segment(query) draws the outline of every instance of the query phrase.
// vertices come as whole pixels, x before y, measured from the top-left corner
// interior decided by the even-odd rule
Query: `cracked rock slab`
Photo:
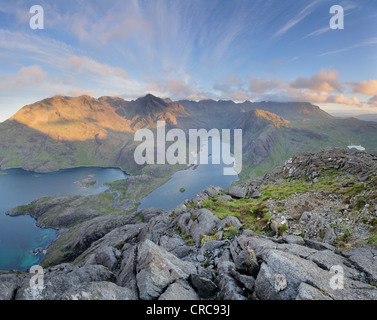
[[[183,261],[159,246],[149,240],[146,240],[139,245],[138,250],[137,265],[136,269],[137,273],[136,277],[137,281],[137,285],[140,293],[140,298],[144,300],[149,300],[158,298],[167,287],[178,279],[186,280],[191,274],[196,272],[196,266],[192,263]]]

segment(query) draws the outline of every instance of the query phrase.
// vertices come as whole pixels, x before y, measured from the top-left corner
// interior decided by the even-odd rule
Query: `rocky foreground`
[[[340,149],[331,149],[315,154],[301,154],[291,159],[282,167],[261,178],[253,179],[242,185],[233,187],[226,191],[211,186],[189,201],[168,212],[157,209],[140,210],[124,219],[124,225],[114,227],[111,231],[87,244],[73,260],[62,264],[46,267],[44,271],[44,289],[32,289],[29,284],[32,275],[24,273],[5,272],[0,275],[0,299],[32,300],[47,299],[75,300],[80,299],[168,300],[181,299],[189,300],[206,299],[247,300],[291,299],[304,300],[333,300],[358,299],[377,300],[376,195],[377,157],[359,152],[355,153]]]

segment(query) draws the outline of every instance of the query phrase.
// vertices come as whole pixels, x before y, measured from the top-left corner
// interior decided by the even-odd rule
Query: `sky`
[[[206,99],[244,101],[303,101],[310,102],[333,114],[350,114],[377,113],[377,0],[300,0],[128,0],[116,1],[94,0],[90,1],[76,0],[16,0],[12,1],[0,0],[0,121],[4,121],[25,105],[56,95],[77,96],[85,94],[97,98],[103,96],[117,96],[130,101],[150,93],[164,98],[199,100]],[[329,22],[333,15],[329,8],[335,4],[344,9],[344,29],[332,29]],[[43,7],[43,29],[32,29],[29,22],[38,12],[29,13],[33,4]]]

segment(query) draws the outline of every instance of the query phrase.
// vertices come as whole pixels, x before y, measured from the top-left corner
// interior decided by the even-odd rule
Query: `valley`
[[[162,99],[149,94],[132,102],[110,96],[97,99],[87,96],[75,98],[57,96],[24,107],[8,120],[0,124],[0,169],[20,167],[26,170],[38,172],[50,172],[65,168],[85,166],[118,167],[130,174],[140,174],[143,167],[136,164],[133,159],[134,151],[138,144],[134,140],[134,133],[141,128],[156,130],[157,121],[165,121],[167,129],[176,128],[182,129],[187,134],[189,129],[243,129],[243,169],[239,176],[241,180],[264,173],[281,164],[292,155],[304,151],[315,152],[324,147],[346,147],[351,144],[361,144],[371,153],[377,152],[373,139],[377,132],[377,123],[353,119],[336,119],[319,108],[309,103],[246,102],[220,101],[209,100],[195,101]]]
[[[353,264],[356,270],[349,273],[352,284],[360,287],[357,294],[374,299],[375,292],[367,286],[375,284],[376,275],[370,267],[370,249],[362,249],[362,265],[356,265],[352,257],[340,252],[357,248],[373,248],[376,244],[374,209],[375,195],[376,148],[373,138],[377,133],[377,123],[351,119],[336,119],[313,105],[305,103],[235,103],[231,101],[173,101],[148,95],[132,102],[110,97],[96,99],[84,96],[78,98],[56,97],[25,107],[9,120],[0,124],[0,162],[2,171],[17,167],[40,173],[54,172],[63,168],[88,167],[117,167],[129,173],[129,177],[101,184],[91,172],[72,182],[81,189],[104,188],[99,194],[46,196],[8,210],[6,214],[14,219],[27,215],[35,219],[39,228],[57,230],[57,236],[48,246],[40,265],[49,271],[52,281],[60,281],[55,268],[98,273],[94,278],[77,289],[85,295],[97,289],[90,287],[103,280],[103,293],[126,295],[127,299],[162,298],[161,292],[167,288],[166,299],[170,290],[184,290],[191,293],[185,298],[268,299],[276,295],[265,296],[262,289],[271,280],[261,271],[271,262],[270,254],[312,268],[314,282],[323,264],[311,265],[310,254],[324,260],[321,250],[331,250],[331,260],[350,259],[345,265]],[[146,128],[155,134],[157,121],[165,121],[168,129],[178,128],[187,133],[190,128],[242,129],[242,173],[224,181],[222,166],[152,165],[138,166],[132,156],[136,147],[133,135],[138,129]],[[199,273],[155,284],[157,292],[146,291],[142,274],[161,270],[149,270],[143,259],[167,259],[177,267],[186,262],[195,265]],[[21,272],[17,279],[11,280],[19,298],[31,298],[22,287],[27,275]],[[293,293],[283,292],[281,298],[314,296],[319,299],[318,293],[302,286]],[[38,298],[72,297],[68,291],[52,287]],[[253,269],[243,265],[246,252],[255,252],[261,265],[255,261]],[[351,144],[362,144],[368,153],[344,150]],[[277,250],[264,255],[256,244],[261,241],[261,246],[277,246]],[[353,296],[349,289],[343,297],[332,292],[327,295],[334,300]],[[212,282],[210,292],[203,291],[198,281]],[[329,290],[324,283],[317,283],[321,290]],[[254,243],[250,248],[236,240]],[[108,275],[99,269],[101,265],[112,273]],[[236,268],[228,271],[222,268],[229,264]],[[11,273],[4,272],[0,277],[12,278]],[[367,271],[367,281],[360,274],[361,270]],[[215,274],[209,275],[206,270],[210,265]],[[133,270],[135,259],[139,260],[137,270]]]

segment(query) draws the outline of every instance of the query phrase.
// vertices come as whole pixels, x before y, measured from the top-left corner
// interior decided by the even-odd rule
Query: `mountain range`
[[[350,144],[361,144],[369,153],[377,153],[377,148],[374,137],[377,136],[377,123],[364,121],[353,118],[343,119],[335,118],[318,107],[309,103],[299,102],[282,103],[278,102],[244,102],[204,100],[198,101],[164,99],[148,94],[131,102],[117,97],[102,97],[98,99],[88,96],[72,97],[56,96],[25,106],[9,119],[0,124],[0,169],[18,167],[37,172],[47,172],[65,168],[81,166],[96,166],[119,167],[131,174],[139,174],[142,168],[133,161],[133,153],[137,144],[133,141],[134,132],[142,128],[156,129],[157,120],[165,120],[168,128],[180,128],[184,130],[205,128],[232,129],[243,129],[243,170],[240,176],[241,180],[264,173],[287,160],[292,155],[301,152],[315,152],[324,147],[346,147]]]

